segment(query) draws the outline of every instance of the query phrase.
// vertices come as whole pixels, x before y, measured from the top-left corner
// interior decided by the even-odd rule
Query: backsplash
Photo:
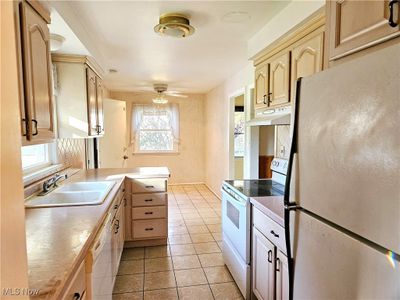
[[[27,197],[39,191],[42,187],[43,182],[52,176],[56,173],[66,174],[70,176],[77,172],[80,169],[86,169],[85,158],[85,139],[63,138],[65,139],[57,139],[56,143],[57,151],[57,163],[60,166],[55,169],[52,169],[47,172],[43,173],[39,175],[29,179],[29,181],[24,181],[25,188],[24,189],[24,196]]]
[[[57,153],[59,162],[69,167],[81,169],[85,168],[85,139],[79,139],[65,138],[63,139],[57,139]]]
[[[290,145],[291,141],[290,136],[291,136],[290,129],[290,125],[281,125],[276,127],[276,151],[275,156],[279,158],[288,159],[289,159],[290,149]]]

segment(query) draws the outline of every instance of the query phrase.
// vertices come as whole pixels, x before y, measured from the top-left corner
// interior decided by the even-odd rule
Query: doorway
[[[231,128],[231,134],[233,137],[233,179],[238,180],[242,180],[244,177],[244,166],[245,144],[245,96],[243,92],[233,98],[233,105],[234,103],[233,112],[233,125]]]

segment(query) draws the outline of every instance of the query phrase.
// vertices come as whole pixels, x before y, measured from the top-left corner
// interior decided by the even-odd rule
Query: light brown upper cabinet
[[[290,82],[289,84],[290,76],[290,52],[286,52],[274,58],[269,62],[270,66],[269,83],[269,92],[267,96],[267,103],[271,106],[281,105],[286,104],[290,102],[289,94],[289,90]]]
[[[369,1],[343,0],[338,1],[327,1],[327,15],[329,19],[328,27],[329,41],[329,59],[334,60],[344,56],[387,40],[400,35],[400,4],[396,0],[392,1],[381,0]]]
[[[269,64],[265,63],[261,65],[256,67],[255,74],[255,96],[254,101],[255,108],[258,108],[267,106],[267,102],[269,78]]]
[[[54,54],[52,56],[53,64],[55,68],[57,81],[55,90],[57,109],[58,135],[61,138],[82,138],[100,136],[104,133],[103,110],[103,89],[100,69],[92,59],[86,56]]]
[[[324,36],[323,32],[319,32],[319,33],[308,36],[304,38],[297,43],[292,50],[291,67],[291,97],[292,101],[294,100],[296,88],[296,83],[297,79],[301,77],[305,77],[316,73],[322,70],[323,64],[323,42]]]
[[[50,142],[55,138],[55,133],[52,90],[52,71],[49,40],[49,30],[47,24],[51,22],[49,14],[38,2],[26,1],[19,2],[19,31],[21,35],[20,47],[21,61],[21,74],[22,78],[20,86],[21,88],[21,114],[22,144],[25,145]]]

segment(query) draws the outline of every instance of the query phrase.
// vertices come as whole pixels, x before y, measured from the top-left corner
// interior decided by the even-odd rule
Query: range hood
[[[269,108],[261,110],[256,110],[255,118],[246,123],[247,126],[251,126],[274,125],[289,125],[291,120],[291,106],[275,108]]]

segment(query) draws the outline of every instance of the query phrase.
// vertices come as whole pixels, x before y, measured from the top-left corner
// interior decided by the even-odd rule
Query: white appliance
[[[272,174],[272,179],[254,180],[227,180],[223,182],[222,189],[222,226],[223,256],[225,262],[241,292],[246,299],[250,299],[251,288],[250,285],[250,265],[251,211],[250,197],[257,197],[281,196],[283,202],[284,185],[288,163],[286,160],[278,159],[274,159],[271,164]]]
[[[91,287],[90,285],[92,299],[101,300],[111,300],[113,291],[114,279],[112,269],[112,247],[111,240],[113,232],[112,231],[112,226],[111,213],[110,213],[103,224],[90,251],[90,255],[92,259],[91,273],[89,269],[91,281]]]
[[[400,43],[300,80],[297,84],[297,88],[294,118],[293,137],[285,195],[285,221],[290,280],[290,299],[400,299],[400,106]]]

